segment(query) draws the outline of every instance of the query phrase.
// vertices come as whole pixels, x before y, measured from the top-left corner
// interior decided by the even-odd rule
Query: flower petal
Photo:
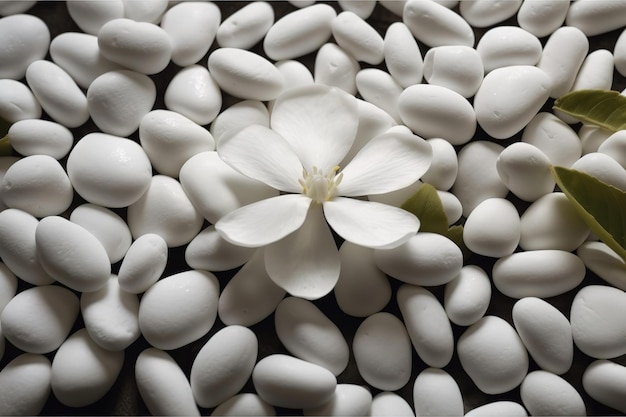
[[[350,149],[355,139],[358,126],[358,108],[356,99],[340,89],[319,84],[292,89],[277,98],[271,116],[271,128],[280,135],[285,138],[300,159],[305,169],[310,173],[313,165],[322,170],[331,169],[341,161]]]
[[[337,195],[344,196],[359,196],[386,193],[408,186],[418,180],[429,169],[432,158],[432,149],[430,144],[423,139],[405,130],[393,128],[385,133],[373,139],[364,146],[343,170],[343,179],[337,188]]]
[[[215,228],[225,240],[238,246],[251,247],[258,247],[268,245],[281,239],[299,228],[304,222],[312,199],[300,194],[287,194],[259,201],[240,208],[224,216],[216,223]]]
[[[337,283],[340,271],[340,257],[333,236],[324,219],[320,205],[314,204],[310,209],[306,220],[300,229],[283,239],[265,248],[265,256],[266,270],[273,281],[292,295],[311,300],[320,298],[329,293]]]
[[[253,125],[245,128],[232,135],[225,136],[219,141],[217,151],[219,155],[227,164],[248,177],[259,180],[272,187],[282,191],[293,192],[301,192],[302,188],[297,180],[302,177],[302,166],[298,158],[285,139],[270,129],[260,125]]]
[[[395,207],[375,202],[358,200],[349,198],[338,197],[332,200],[323,203],[324,213],[327,221],[336,233],[348,241],[361,246],[380,249],[387,249],[395,247],[405,242],[418,231],[420,224],[419,220],[408,211]]]

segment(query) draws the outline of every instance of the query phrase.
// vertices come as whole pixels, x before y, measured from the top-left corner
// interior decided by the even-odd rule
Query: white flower
[[[224,239],[239,246],[254,247],[265,246],[265,261],[267,272],[274,282],[293,295],[308,299],[317,299],[331,291],[338,279],[340,268],[338,250],[328,224],[345,240],[365,247],[386,249],[401,245],[418,231],[420,222],[414,215],[399,208],[361,199],[349,198],[385,193],[405,187],[417,181],[428,169],[432,155],[431,147],[426,141],[402,129],[395,129],[371,139],[343,169],[337,166],[352,147],[358,127],[357,99],[340,90],[320,84],[287,91],[276,100],[271,116],[271,129],[255,124],[219,141],[217,152],[224,161],[239,172],[279,190],[283,194],[244,206],[222,217],[215,226]]]

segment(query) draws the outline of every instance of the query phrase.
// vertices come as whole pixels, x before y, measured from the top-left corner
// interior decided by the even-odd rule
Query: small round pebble
[[[50,394],[51,362],[43,355],[28,353],[23,353],[8,362],[0,372],[0,391],[4,394],[0,398],[0,415],[38,415],[43,409]]]
[[[416,416],[463,416],[463,400],[460,388],[452,376],[442,369],[430,367],[425,369],[417,375],[413,388],[413,396],[415,407]]]
[[[372,402],[372,395],[368,388],[359,385],[351,384],[337,384],[333,397],[326,403],[320,406],[303,410],[303,415],[308,416],[361,416],[368,415],[370,411]]]
[[[18,80],[24,77],[27,68],[32,62],[43,59],[46,55],[51,39],[50,32],[45,22],[38,17],[26,14],[17,14],[0,18],[0,37],[4,40],[0,48],[0,78]]]
[[[151,233],[147,233],[137,238],[128,249],[120,266],[118,273],[118,281],[120,286],[124,291],[137,294],[145,291],[160,278],[166,267],[168,256],[168,251],[167,244],[161,236]]]
[[[520,387],[520,393],[522,401],[524,405],[531,415],[535,416],[539,415],[560,416],[583,416],[587,414],[585,404],[581,396],[572,385],[562,378],[552,373],[541,370],[530,372],[526,377]]]
[[[491,282],[486,272],[478,266],[474,265],[466,265],[461,270],[458,276],[446,284],[444,294],[444,307],[447,315],[452,323],[461,326],[468,326],[473,324],[482,318],[485,314],[489,306],[491,298]]]
[[[164,101],[167,109],[177,112],[193,121],[199,125],[206,125],[212,122],[219,113],[222,105],[222,97],[219,87],[209,72],[207,68],[199,65],[191,65],[180,70],[172,79],[165,90],[164,97]]]
[[[214,409],[211,415],[214,416],[274,416],[277,414],[275,408],[263,400],[257,395],[253,393],[240,393],[230,398],[222,403]]]
[[[8,134],[9,140],[14,150],[24,156],[41,155],[47,155],[59,160],[66,156],[72,148],[74,140],[73,133],[63,125],[50,121],[39,119],[27,119],[13,123],[9,129]]]
[[[257,248],[249,248],[234,245],[224,239],[216,230],[214,225],[210,225],[199,233],[188,245],[185,250],[185,260],[189,266],[195,269],[203,269],[213,271],[227,271],[238,267],[244,264],[252,257]]]
[[[477,205],[467,218],[463,230],[463,241],[472,252],[482,255],[497,258],[512,254],[518,246],[520,239],[521,227],[520,218],[516,208],[510,201],[502,198],[489,198]]]
[[[618,363],[604,359],[593,361],[585,370],[582,377],[582,384],[585,392],[595,400],[620,412],[626,413],[626,404],[624,404],[624,395],[626,395],[626,367]]]

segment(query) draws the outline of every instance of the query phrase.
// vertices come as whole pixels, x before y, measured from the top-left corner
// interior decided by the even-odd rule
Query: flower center
[[[318,203],[332,199],[335,195],[336,187],[340,184],[343,177],[343,173],[336,175],[337,171],[339,170],[339,166],[336,166],[327,173],[325,173],[313,165],[311,174],[303,169],[303,177],[299,181],[303,189],[303,193],[309,197],[314,201]]]

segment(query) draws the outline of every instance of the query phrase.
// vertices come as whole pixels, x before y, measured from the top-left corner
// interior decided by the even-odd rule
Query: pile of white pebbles
[[[12,123],[8,134],[15,155],[0,158],[0,415],[70,414],[239,415],[338,415],[451,416],[604,415],[626,413],[626,264],[592,234],[557,188],[548,170],[551,164],[583,170],[626,191],[626,130],[611,134],[551,110],[552,100],[574,89],[626,89],[626,0],[385,0],[258,2],[183,2],[155,0],[40,2],[0,1],[0,117]],[[284,89],[315,83],[333,85],[358,97],[360,128],[367,139],[400,123],[432,144],[433,161],[422,180],[437,188],[450,224],[465,224],[464,241],[473,254],[464,260],[459,249],[441,235],[421,232],[395,250],[373,250],[338,241],[343,269],[334,292],[314,302],[290,296],[268,279],[257,251],[225,243],[212,224],[240,205],[267,197],[257,183],[228,168],[215,150],[222,136],[250,124],[268,125],[273,101]],[[419,184],[379,199],[399,206]]]

